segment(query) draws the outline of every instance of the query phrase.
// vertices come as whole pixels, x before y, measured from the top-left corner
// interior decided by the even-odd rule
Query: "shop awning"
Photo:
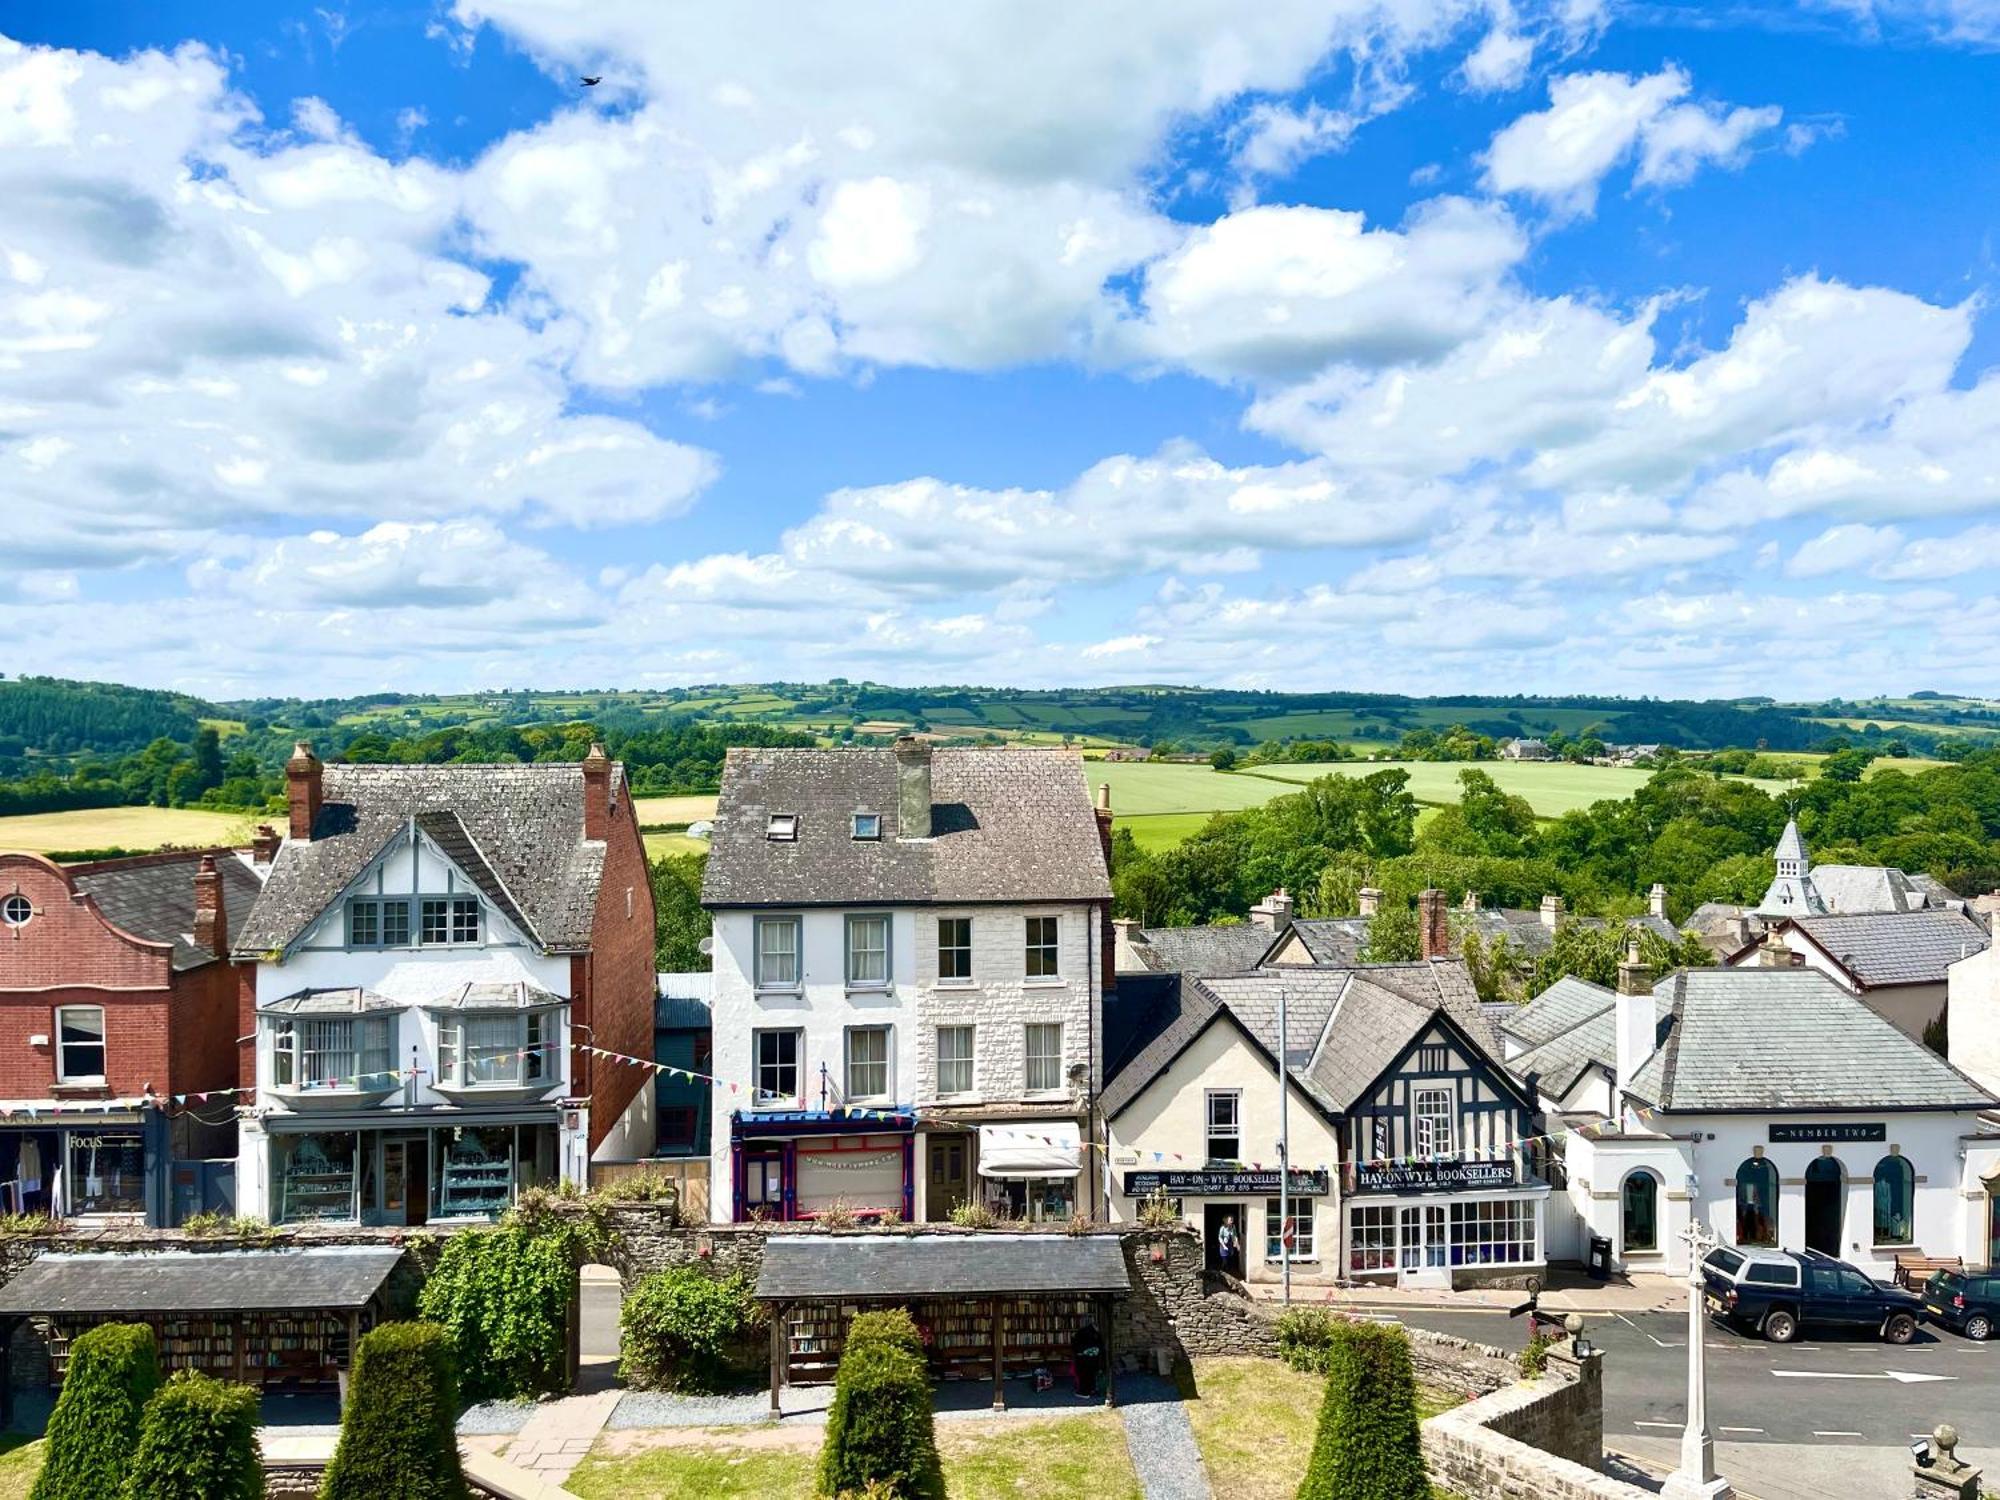
[[[823,1110],[767,1111],[736,1110],[732,1117],[732,1135],[741,1140],[776,1139],[815,1135],[877,1135],[914,1133],[916,1124],[915,1110],[903,1105],[880,1109],[855,1106]]]
[[[268,1251],[168,1252],[141,1254],[97,1253],[51,1253],[31,1262],[0,1290],[0,1315],[174,1314],[240,1312],[352,1311],[364,1308],[380,1291],[403,1258],[402,1250],[388,1247],[344,1246]]]
[[[1076,1176],[1080,1170],[1081,1152],[1079,1127],[1073,1120],[980,1126],[978,1173],[989,1178],[1055,1178]]]
[[[910,1237],[898,1235],[800,1236],[773,1235],[767,1240],[755,1295],[763,1301],[856,1300],[926,1297],[1069,1295],[1128,1292],[1130,1283],[1120,1239],[1115,1235],[995,1234]]]

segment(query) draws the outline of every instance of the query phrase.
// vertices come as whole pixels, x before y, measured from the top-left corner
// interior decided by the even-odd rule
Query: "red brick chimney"
[[[1418,894],[1418,908],[1421,956],[1426,960],[1449,957],[1451,949],[1445,895],[1440,889],[1428,888]]]
[[[610,822],[610,786],[611,764],[602,743],[594,742],[582,763],[584,816],[583,837],[587,840],[603,840],[608,837]]]
[[[252,839],[252,853],[254,863],[260,866],[268,866],[273,860],[281,842],[280,836],[270,824],[260,824]]]
[[[299,740],[286,767],[287,790],[289,805],[289,837],[302,843],[311,841],[316,820],[322,805],[323,791],[323,769],[308,741]]]
[[[203,854],[194,878],[194,923],[192,936],[196,945],[219,957],[226,957],[228,937],[227,919],[221,880],[214,854]]]

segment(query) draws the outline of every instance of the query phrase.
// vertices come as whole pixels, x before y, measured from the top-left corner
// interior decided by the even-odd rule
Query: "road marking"
[[[1686,1424],[1655,1421],[1640,1419],[1634,1419],[1634,1425],[1642,1427],[1652,1427],[1678,1431],[1683,1429]]]
[[[1821,1438],[1839,1437],[1848,1438],[1862,1438],[1864,1434],[1853,1431],[1829,1430],[1814,1430],[1812,1435]]]
[[[1876,1374],[1790,1370],[1773,1370],[1774,1376],[1781,1378],[1802,1378],[1848,1380],[1890,1380],[1905,1384],[1955,1381],[1959,1377],[1920,1373],[1891,1371]]]
[[[1722,1426],[1717,1429],[1723,1433],[1746,1434],[1762,1435],[1765,1431],[1761,1428]]]
[[[1647,1331],[1639,1328],[1630,1318],[1621,1313],[1613,1313],[1614,1317],[1648,1338],[1658,1347],[1662,1349],[1685,1347],[1683,1343],[1670,1343],[1661,1339]]]

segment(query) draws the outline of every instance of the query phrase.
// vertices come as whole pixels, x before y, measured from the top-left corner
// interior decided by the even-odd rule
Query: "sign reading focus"
[[[1279,1192],[1278,1170],[1249,1170],[1141,1171],[1124,1173],[1124,1191],[1128,1196],[1143,1197],[1159,1191],[1174,1197],[1271,1195]],[[1289,1192],[1301,1196],[1326,1195],[1329,1190],[1328,1173],[1322,1170],[1293,1170],[1289,1175]]]

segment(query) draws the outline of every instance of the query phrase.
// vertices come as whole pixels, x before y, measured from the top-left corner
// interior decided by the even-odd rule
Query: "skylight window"
[[[856,840],[879,840],[881,833],[881,817],[879,813],[865,812],[857,812],[853,815],[852,826],[852,837]]]
[[[771,841],[795,841],[797,836],[798,815],[790,813],[769,815],[767,826],[767,839]]]

